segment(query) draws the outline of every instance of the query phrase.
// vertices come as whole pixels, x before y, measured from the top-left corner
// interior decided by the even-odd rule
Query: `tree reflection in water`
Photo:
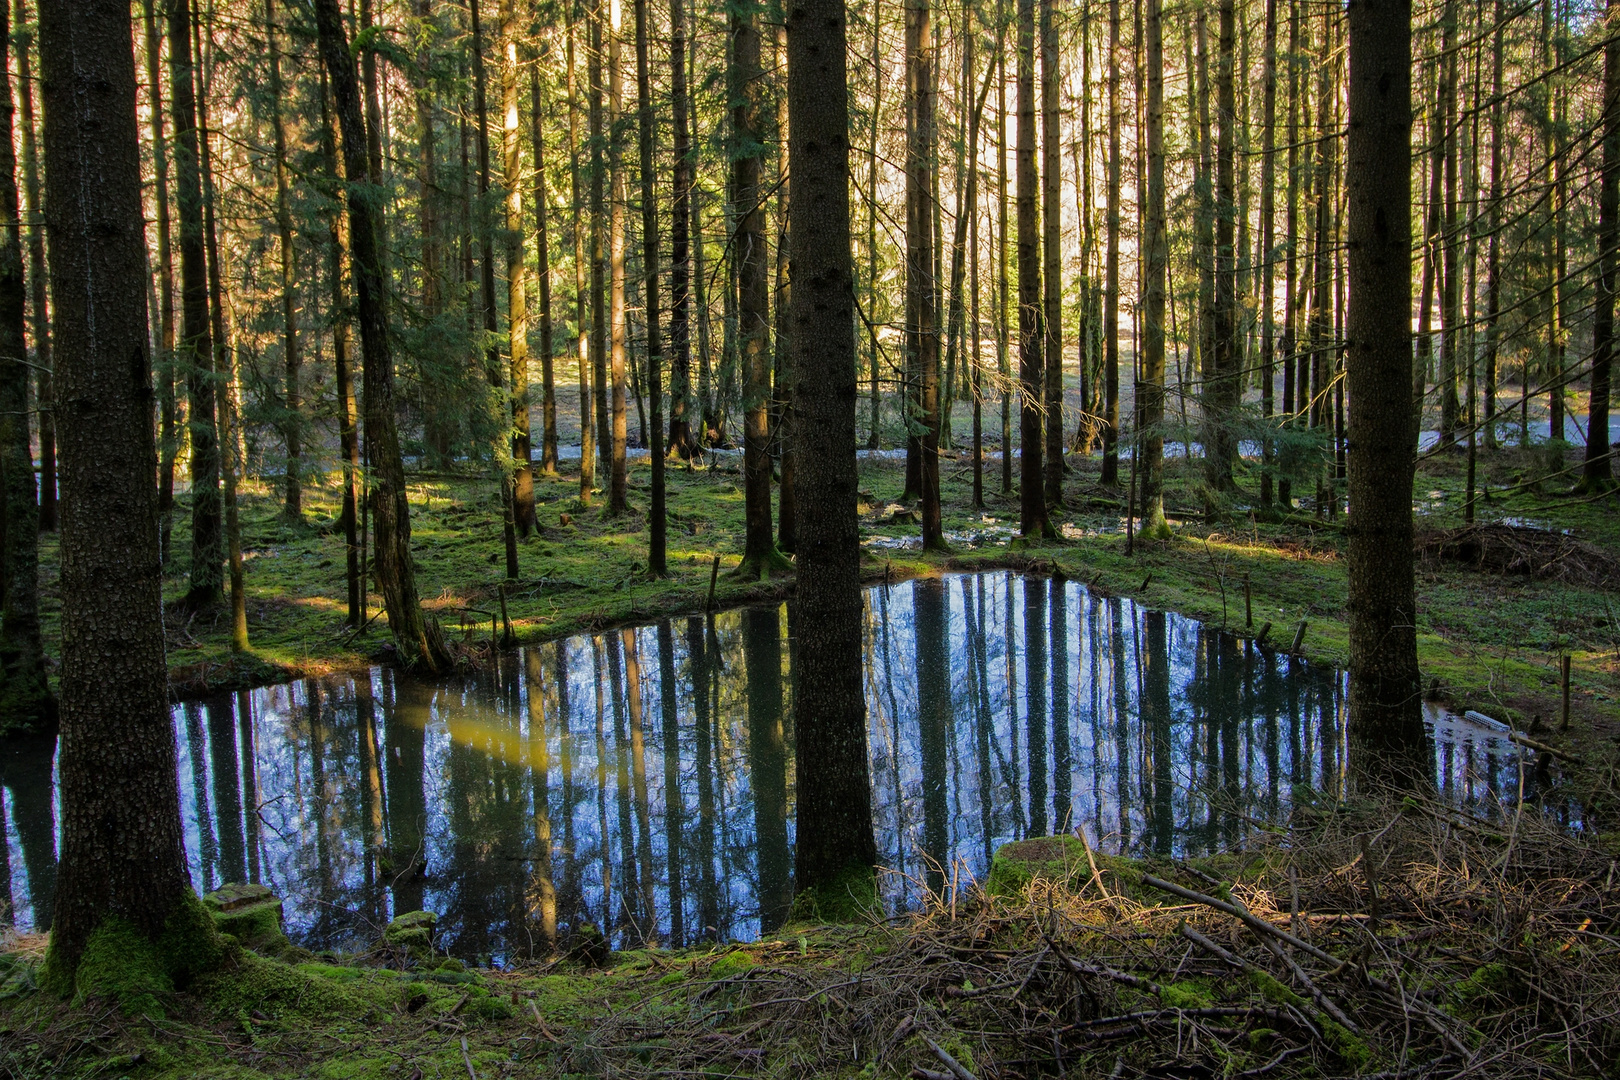
[[[794,806],[790,679],[792,622],[781,607],[760,607],[546,643],[503,656],[496,668],[431,682],[388,670],[266,688],[177,706],[174,714],[193,881],[201,889],[238,877],[264,882],[285,897],[290,934],[311,947],[355,948],[375,940],[388,917],[423,907],[440,913],[443,944],[459,956],[505,961],[538,954],[582,922],[595,922],[621,946],[750,938],[780,926],[790,907]],[[1193,855],[1231,845],[1288,818],[1300,801],[1336,798],[1345,769],[1343,677],[1176,616],[1093,595],[1077,584],[987,572],[878,588],[869,593],[866,645],[874,803],[887,903],[903,908],[952,881],[982,880],[997,844],[1053,829],[1079,828],[1103,851]],[[50,911],[55,849],[53,746],[15,747],[0,762],[6,847],[0,851],[0,894],[25,928]],[[1520,761],[1513,746],[1440,714],[1434,717],[1436,784],[1454,802],[1489,810],[1520,792]],[[1574,825],[1577,811],[1523,770],[1527,795]]]

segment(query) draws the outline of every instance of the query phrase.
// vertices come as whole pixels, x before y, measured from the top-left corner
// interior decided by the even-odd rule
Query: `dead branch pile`
[[[1265,846],[1194,865],[1109,863],[1098,873],[1081,872],[1081,891],[1036,880],[1015,900],[949,895],[904,926],[877,926],[838,948],[796,946],[793,935],[756,953],[759,965],[722,975],[715,958],[689,961],[649,979],[640,1006],[573,1034],[551,1049],[558,1072],[623,1077],[754,1074],[779,1076],[870,1075],[959,1080],[1059,1075],[1105,1077],[1407,1076],[1613,1077],[1620,1062],[1620,888],[1611,857],[1529,812],[1501,824],[1410,801],[1385,812],[1331,815]]]
[[[1417,555],[1430,562],[1445,561],[1492,573],[1526,575],[1589,588],[1620,589],[1620,560],[1601,548],[1558,531],[1497,523],[1476,523],[1461,528],[1421,532],[1415,539]]]

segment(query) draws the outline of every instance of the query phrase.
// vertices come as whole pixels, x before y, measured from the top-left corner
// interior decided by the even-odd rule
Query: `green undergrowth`
[[[1166,467],[1170,537],[1126,541],[1121,517],[1125,492],[1097,484],[1097,459],[1071,459],[1064,506],[1053,518],[1067,539],[1030,543],[1016,537],[1017,498],[1000,493],[997,462],[987,462],[984,509],[971,507],[971,470],[963,460],[942,469],[944,528],[953,545],[947,553],[921,553],[915,514],[895,511],[904,476],[898,462],[862,462],[863,578],[871,584],[954,570],[1007,569],[1062,573],[1108,597],[1127,597],[1155,609],[1180,612],[1287,651],[1304,622],[1298,653],[1311,660],[1342,665],[1349,655],[1343,519],[1247,508],[1241,496],[1225,500],[1222,519],[1205,524],[1197,468],[1172,459]],[[536,478],[538,531],[520,542],[520,579],[506,590],[513,639],[529,643],[643,619],[700,612],[710,603],[727,606],[788,596],[791,577],[754,581],[735,573],[743,552],[744,503],[737,466],[723,459],[714,467],[668,468],[668,575],[649,581],[646,560],[649,469],[644,461],[631,466],[630,513],[607,518],[600,494],[584,508],[575,477]],[[1560,715],[1559,661],[1572,657],[1572,736],[1581,742],[1620,733],[1620,603],[1613,594],[1545,579],[1485,573],[1447,563],[1423,563],[1417,576],[1420,666],[1432,697],[1524,725],[1556,726]],[[242,508],[251,652],[232,655],[227,612],[170,613],[171,681],[182,697],[359,667],[388,656],[386,626],[373,593],[367,630],[357,635],[345,625],[345,560],[334,475],[305,488],[305,524],[288,526],[268,485],[245,484]],[[491,479],[418,476],[409,485],[419,592],[463,654],[476,663],[504,632],[500,614],[504,560],[498,487]],[[1481,455],[1478,517],[1564,530],[1613,554],[1620,553],[1620,519],[1612,501],[1568,497],[1566,479],[1532,483],[1550,468],[1541,448]],[[1447,451],[1422,461],[1415,491],[1419,529],[1460,526],[1465,501],[1463,458]],[[48,536],[42,546],[46,648],[55,652],[60,625],[56,540]],[[173,602],[184,594],[190,542],[186,506],[177,512],[164,596]],[[1253,475],[1239,475],[1246,491],[1258,487]]]

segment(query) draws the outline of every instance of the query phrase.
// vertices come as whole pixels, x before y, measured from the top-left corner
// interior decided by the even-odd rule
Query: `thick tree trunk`
[[[1148,167],[1145,188],[1146,204],[1142,212],[1145,234],[1145,245],[1140,375],[1135,388],[1137,421],[1133,451],[1133,470],[1140,475],[1140,534],[1145,537],[1166,537],[1170,534],[1163,512],[1163,432],[1165,389],[1165,307],[1169,253],[1166,218],[1162,19],[1161,0],[1147,0],[1145,16],[1145,47],[1147,76],[1145,122]]]
[[[302,521],[301,482],[301,448],[302,426],[300,377],[301,359],[298,330],[297,256],[294,244],[287,176],[285,127],[283,120],[283,92],[274,0],[266,0],[265,17],[268,46],[276,200],[276,216],[281,277],[281,302],[283,326],[284,396],[283,436],[287,455],[283,515],[289,521],[295,523]]]
[[[330,79],[341,133],[347,188],[345,195],[350,225],[351,262],[364,356],[365,439],[373,478],[371,508],[375,540],[375,573],[382,592],[389,625],[404,662],[439,671],[446,659],[436,623],[424,619],[417,591],[410,542],[409,508],[395,416],[392,354],[388,333],[387,298],[377,228],[381,213],[368,187],[369,169],[356,74],[336,0],[314,0],[320,47]]]
[[[1044,428],[1043,495],[1048,510],[1062,506],[1063,453],[1062,280],[1061,131],[1059,104],[1061,85],[1060,54],[1053,0],[1039,0],[1041,71],[1042,155],[1041,178],[1043,277]]]
[[[58,993],[73,993],[79,960],[95,938],[132,930],[151,952],[125,963],[148,962],[179,987],[222,957],[209,920],[192,893],[183,846],[164,642],[146,291],[146,255],[129,4],[102,0],[68,0],[43,6],[40,30],[52,283],[59,357],[56,376],[60,399],[72,403],[74,421],[60,430],[62,478],[63,689],[59,787],[63,811],[61,858],[52,935],[43,982]],[[88,994],[113,992],[113,987],[79,985]]]
[[[0,78],[0,485],[0,515],[5,525],[0,531],[0,706],[0,737],[51,733],[56,719],[56,703],[48,687],[39,619],[38,511],[28,416],[29,367],[21,360],[26,356],[26,293],[12,123],[13,113],[10,82]],[[9,43],[7,4],[0,3],[0,70],[4,70]]]
[[[1348,251],[1349,506],[1350,656],[1349,723],[1353,769],[1365,781],[1417,786],[1430,778],[1421,708],[1421,687],[1416,650],[1412,498],[1416,437],[1412,398],[1410,330],[1411,282],[1410,189],[1404,181],[1411,169],[1411,0],[1353,0],[1349,6]]]
[[[1019,378],[1020,382],[1020,530],[1026,538],[1043,539],[1051,535],[1043,489],[1044,316],[1042,291],[1039,210],[1039,182],[1036,147],[1035,42],[1035,0],[1017,0],[1017,229]]]
[[[349,348],[348,302],[343,284],[344,244],[340,211],[335,205],[328,219],[327,274],[329,284],[336,401],[338,409],[342,478],[341,523],[346,541],[347,624],[358,629],[367,621],[366,577],[363,567],[365,547],[360,534],[362,467],[353,368]],[[321,83],[321,147],[324,171],[335,191],[341,184],[328,82],[323,72]]]
[[[223,527],[219,485],[220,463],[215,414],[214,349],[209,322],[202,183],[200,175],[198,129],[193,63],[190,0],[169,0],[167,13],[178,208],[180,221],[181,281],[183,328],[179,358],[187,376],[192,510],[192,549],[187,606],[195,609],[217,603],[223,596]]]
[[[789,109],[791,116],[790,170],[795,179],[790,228],[795,279],[790,337],[801,460],[795,493],[802,509],[798,532],[797,645],[793,666],[797,780],[796,888],[812,894],[828,917],[868,896],[877,855],[873,833],[861,651],[863,602],[860,589],[855,422],[857,394],[849,199],[849,138],[844,5],[838,0],[796,0],[787,11]]]
[[[15,25],[19,99],[21,107],[21,144],[28,228],[31,330],[33,335],[35,363],[35,397],[38,410],[39,470],[39,531],[55,532],[58,526],[57,465],[51,336],[41,187],[36,146],[34,94],[32,67],[33,32],[28,25],[26,0],[17,0]],[[157,212],[162,357],[158,360],[160,421],[163,441],[159,475],[159,510],[164,530],[161,549],[167,560],[169,517],[173,497],[175,400],[173,380],[173,278],[170,251],[168,183],[168,153],[164,139],[156,23],[152,0],[144,0],[154,159],[154,200]]]
[[[662,376],[663,352],[660,331],[660,252],[655,181],[654,145],[656,130],[651,85],[648,0],[635,0],[635,16],[640,183],[641,189],[645,327],[647,342],[648,393],[651,400],[651,418],[649,434],[651,473],[648,573],[652,578],[666,575],[666,507]]]

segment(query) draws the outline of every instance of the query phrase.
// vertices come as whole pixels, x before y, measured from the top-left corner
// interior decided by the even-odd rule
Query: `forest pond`
[[[441,943],[459,957],[499,961],[531,951],[531,899],[548,871],[557,890],[559,922],[603,925],[618,943],[750,939],[781,924],[791,898],[793,822],[792,604],[685,617],[505,652],[490,670],[429,682],[384,670],[230,694],[174,708],[187,846],[195,885],[207,891],[228,880],[260,880],[285,898],[289,935],[309,948],[357,948],[377,939],[390,915],[426,907],[441,914]],[[894,910],[917,906],[930,888],[984,879],[993,849],[1005,841],[1080,828],[1105,851],[1191,855],[1229,846],[1287,817],[1297,799],[1332,799],[1344,764],[1345,681],[1341,673],[1278,654],[1186,618],[1091,594],[1080,584],[992,572],[876,587],[867,594],[865,645],[874,804],[886,899]],[[4,876],[21,927],[50,892],[55,813],[49,754],[11,758],[6,769]],[[1431,710],[1437,782],[1451,800],[1490,811],[1536,782],[1514,746],[1500,736]]]

